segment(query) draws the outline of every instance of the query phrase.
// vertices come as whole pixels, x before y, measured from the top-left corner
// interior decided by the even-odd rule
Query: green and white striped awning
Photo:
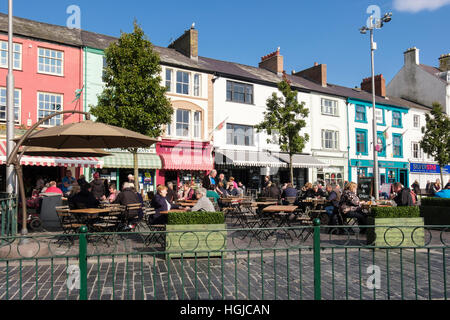
[[[130,169],[134,168],[133,155],[132,153],[127,153],[112,153],[112,156],[110,156],[103,158],[104,163],[103,168],[115,168]],[[138,153],[138,163],[139,169],[162,169],[162,164],[160,156],[156,154],[148,153]]]

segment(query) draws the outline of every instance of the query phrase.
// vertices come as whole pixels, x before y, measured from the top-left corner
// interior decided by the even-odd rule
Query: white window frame
[[[20,125],[21,121],[21,107],[22,91],[23,90],[15,88],[17,89],[14,89],[14,96],[17,91],[19,95],[18,100],[17,111],[18,109],[18,120],[14,119],[14,122],[16,125]],[[4,89],[5,91],[5,119],[1,119],[0,117],[0,123],[6,123],[7,119],[6,118],[7,96],[7,88],[5,87],[0,87],[0,89]],[[14,104],[14,110],[16,107],[15,102]]]
[[[18,43],[14,42],[13,44],[14,48],[13,57],[13,69],[16,70],[22,70],[22,54],[23,50],[22,49],[23,47],[21,43]],[[9,53],[8,42],[3,40],[0,40],[0,51],[2,52],[6,52],[6,63],[4,64],[1,63],[1,57],[0,60],[0,68],[7,68],[9,67],[8,63],[9,57]],[[2,43],[6,44],[6,50],[2,48]],[[18,61],[15,57],[15,54],[19,53],[19,57]],[[19,63],[19,67],[15,67],[16,61],[20,62]],[[20,47],[20,51],[16,51],[16,47],[17,45],[19,49]]]
[[[65,56],[64,51],[56,50],[48,48],[42,47],[37,47],[38,52],[37,55],[37,72],[40,74],[45,74],[64,77],[64,72],[65,72],[64,68],[64,64]],[[45,59],[56,60],[61,60],[61,73],[55,72],[54,73],[50,71],[49,72],[40,70],[40,64],[39,59],[42,57]],[[40,55],[40,51],[41,49],[45,51],[46,50],[50,50],[50,52],[52,52],[61,53],[62,55],[61,59],[57,58],[43,56]],[[44,66],[46,65],[44,62]],[[48,65],[51,66],[51,65],[52,64]],[[57,68],[56,65],[55,68]]]
[[[201,89],[202,79],[201,74],[197,73],[195,73],[193,77],[193,95],[197,97],[200,97],[201,95]],[[196,79],[198,76],[198,84],[196,84]]]
[[[321,109],[322,115],[339,116],[338,107],[338,101],[325,98],[322,98],[321,101]],[[333,105],[331,106],[327,106],[326,107],[325,102],[332,102]],[[333,109],[333,112],[331,113],[327,112],[328,107]]]
[[[412,158],[415,159],[422,159],[423,157],[423,152],[420,146],[420,143],[418,142],[412,142],[411,147]],[[417,157],[415,156],[416,150],[415,151],[415,146],[417,146]]]
[[[168,88],[167,92],[171,93],[174,92],[174,74],[176,74],[177,73],[173,71],[175,70],[171,68],[166,68],[165,71],[164,79],[165,79],[164,85],[167,87],[168,81],[170,84],[170,88]],[[167,72],[169,72],[170,70],[171,77],[170,81],[168,80],[167,79]]]
[[[198,111],[195,111],[191,113],[193,118],[192,120],[193,126],[192,135],[193,133],[193,138],[198,139],[200,139],[202,136],[202,112]],[[197,122],[195,118],[197,114],[199,117]]]
[[[37,113],[36,118],[37,116],[37,122],[41,120],[41,118],[39,116],[40,107],[39,104],[40,100],[39,99],[39,95],[42,94],[52,96],[56,96],[54,97],[60,96],[61,98],[61,109],[58,111],[55,110],[55,112],[64,111],[64,95],[62,94],[47,92],[42,91],[38,91],[37,94]],[[63,125],[64,123],[64,119],[62,115],[57,116],[60,118],[60,125]],[[57,125],[55,125],[43,124],[42,127],[53,127]],[[58,117],[54,117],[54,118],[49,121],[55,121],[57,118]],[[43,110],[44,112],[48,112],[44,109]]]
[[[191,82],[192,80],[191,73],[186,71],[181,70],[177,70],[175,74],[175,92],[176,94],[187,95],[187,96],[190,95],[191,91]],[[188,93],[178,92],[177,88],[179,83],[182,85],[182,88],[187,84],[183,82],[178,82],[178,72],[185,73],[189,76],[188,81],[187,86],[188,84]],[[182,89],[181,91],[183,91]]]
[[[339,150],[339,131],[338,131],[323,129],[322,132],[321,141],[323,150]],[[333,141],[332,139],[331,142],[333,146],[332,148],[327,148],[326,145],[326,141],[330,141],[326,139],[325,138],[326,133],[331,133],[333,137]]]
[[[176,137],[185,138],[191,138],[192,132],[191,128],[192,124],[192,118],[191,120],[192,114],[191,110],[187,109],[184,109],[180,108],[175,111],[175,124],[174,133]],[[178,130],[177,125],[179,124],[177,114],[178,111],[184,111],[188,112],[188,135],[178,135]],[[181,124],[185,124],[187,123],[181,122],[179,123]]]
[[[376,113],[377,125],[383,125],[385,121],[384,114],[384,110],[379,108],[376,108]],[[380,121],[378,121],[379,119],[379,117],[381,117]]]
[[[414,115],[413,118],[413,127],[419,129],[420,129],[420,115]],[[418,120],[416,123],[416,119]],[[417,122],[417,127],[416,125]]]

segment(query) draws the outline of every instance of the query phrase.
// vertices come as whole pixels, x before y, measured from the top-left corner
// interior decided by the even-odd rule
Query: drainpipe
[[[352,180],[352,175],[351,173],[352,171],[350,157],[350,135],[349,116],[349,103],[347,100],[346,104],[347,116],[347,134],[348,144],[347,148],[348,150],[347,154],[348,160],[348,168],[349,172],[348,177],[348,181],[351,182]]]

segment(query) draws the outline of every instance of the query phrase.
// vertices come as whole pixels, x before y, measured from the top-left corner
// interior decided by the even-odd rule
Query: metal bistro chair
[[[58,206],[60,207],[55,207],[58,219],[64,235],[67,235],[67,239],[73,244],[74,242],[74,238],[71,234],[77,234],[79,231],[81,227],[85,226],[86,225],[80,223],[78,219],[71,214],[69,206]]]
[[[145,217],[145,221],[151,233],[145,238],[144,242],[145,246],[150,246],[150,244],[155,243],[161,245],[162,248],[164,248],[166,244],[166,234],[165,236],[166,229],[166,225],[161,224],[161,225],[152,224],[152,219],[155,214],[155,209],[152,208],[147,210]]]
[[[122,211],[120,216],[119,217],[123,226],[127,226],[131,224],[131,222],[135,222],[135,227],[130,230],[130,231],[134,231],[135,230],[137,225],[139,224],[140,220],[137,218],[139,214],[139,211],[143,209],[142,204],[140,203],[135,203],[133,204],[129,204],[123,207],[122,206]]]

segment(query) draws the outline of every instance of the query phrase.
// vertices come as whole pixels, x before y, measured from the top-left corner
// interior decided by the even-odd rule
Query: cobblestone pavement
[[[110,240],[109,246],[92,238],[88,248],[88,297],[92,300],[205,300],[209,299],[242,300],[310,300],[314,298],[314,263],[311,237],[301,242],[297,236],[293,241],[282,232],[273,235],[266,241],[255,241],[251,233],[229,231],[227,250],[222,257],[173,259],[169,261],[160,251],[144,249],[143,236],[133,234],[113,245],[114,241]],[[364,238],[322,235],[322,246],[327,247],[321,253],[322,297],[326,299],[351,300],[368,299],[445,299],[450,293],[448,285],[450,259],[445,248],[376,250],[353,247],[362,244]],[[79,293],[77,289],[69,290],[67,284],[69,266],[77,265],[78,243],[71,245],[58,243],[51,234],[40,240],[40,248],[51,248],[51,252],[58,254],[63,258],[0,261],[0,300],[77,300]],[[368,288],[368,281],[373,272],[367,269],[374,264],[379,268],[380,288],[376,289]],[[449,234],[432,231],[431,244],[438,244],[442,235],[448,245]]]

